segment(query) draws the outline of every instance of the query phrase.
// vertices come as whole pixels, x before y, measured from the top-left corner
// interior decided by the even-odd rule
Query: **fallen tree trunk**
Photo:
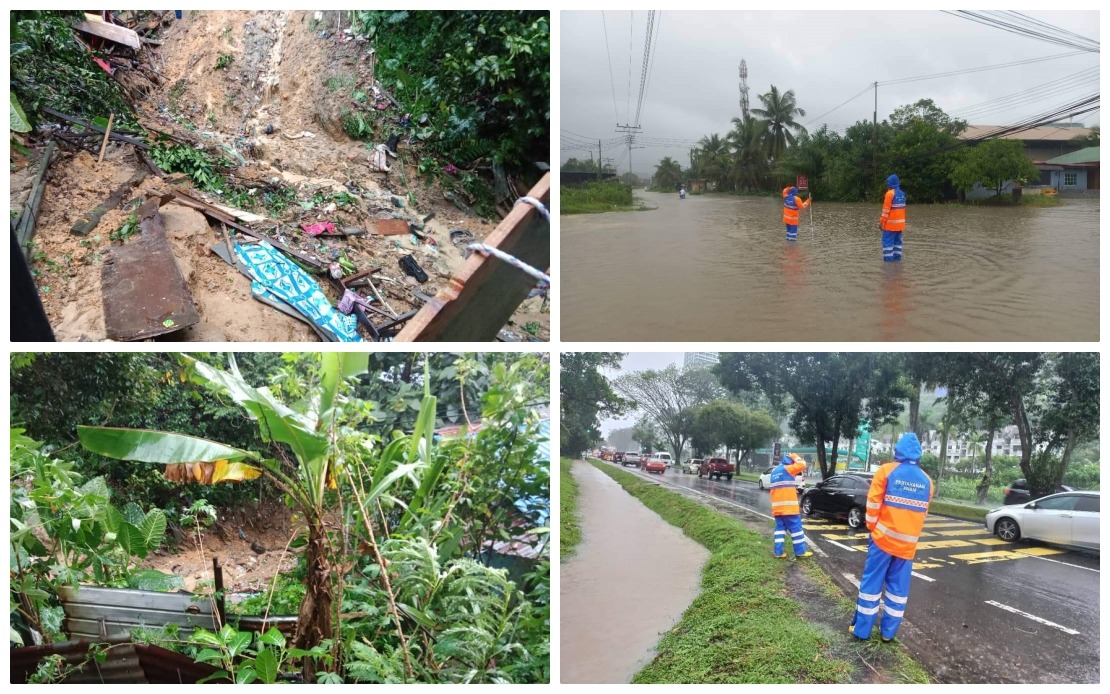
[[[77,220],[71,229],[72,234],[84,236],[90,233],[99,223],[104,214],[110,210],[118,207],[127,193],[146,178],[147,174],[145,170],[140,170],[130,179],[112,191],[105,200]]]
[[[55,146],[55,140],[50,140],[46,147],[40,164],[40,168],[32,187],[30,194],[24,206],[17,229],[17,239],[22,250],[27,256],[29,245],[32,239],[37,221],[37,217],[45,186],[45,174],[50,165]]]
[[[98,133],[105,134],[107,130],[83,118],[62,113],[48,107],[42,107],[42,112],[59,120],[80,126],[87,129]],[[139,138],[115,132],[108,135],[109,140],[124,142],[135,146],[143,150],[148,150],[151,146]]]

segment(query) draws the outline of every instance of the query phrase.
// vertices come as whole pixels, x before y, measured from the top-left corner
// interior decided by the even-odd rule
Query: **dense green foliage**
[[[578,502],[579,490],[577,482],[571,473],[571,469],[574,461],[568,458],[560,458],[560,557],[565,558],[573,554],[581,538],[580,529],[580,520],[578,514]]]
[[[548,461],[540,458],[540,406],[547,398],[547,365],[538,355],[504,354],[486,363],[468,355],[446,355],[452,371],[441,383],[473,396],[466,404],[470,420],[483,426],[472,435],[438,437],[431,358],[421,359],[423,375],[416,420],[378,419],[379,406],[355,393],[383,372],[367,372],[367,355],[322,354],[256,355],[243,361],[229,357],[211,363],[180,355],[14,355],[11,364],[24,392],[70,366],[66,357],[80,358],[98,374],[83,382],[86,408],[101,389],[111,394],[93,407],[93,419],[76,404],[77,422],[62,422],[43,404],[33,409],[71,438],[73,423],[93,422],[78,429],[82,447],[111,459],[107,467],[184,464],[222,476],[233,467],[262,474],[296,510],[302,533],[291,545],[301,556],[299,570],[283,578],[278,608],[297,602],[288,579],[303,577],[297,633],[290,645],[267,642],[272,636],[226,631],[197,635],[186,645],[167,633],[153,639],[218,666],[234,681],[267,681],[299,664],[304,681],[423,682],[543,682],[549,679],[550,594],[547,553]],[[132,418],[149,414],[149,407],[131,401],[130,382],[114,384],[110,374],[95,364],[102,357],[144,384],[139,398],[156,399],[160,388],[189,388],[203,406],[157,430],[98,426],[119,407]],[[246,443],[206,438],[228,423],[206,415],[224,407],[253,430]],[[143,533],[125,546],[140,558],[151,546],[132,541],[152,536],[160,512],[134,513],[127,509],[125,518]],[[531,543],[539,558],[526,559],[493,551],[493,542],[511,539]],[[196,519],[208,505],[197,502],[183,514]],[[13,412],[27,418],[13,393]],[[203,488],[214,499],[222,485]],[[470,391],[470,378],[482,385]],[[226,431],[243,436],[237,426]]]
[[[623,183],[614,180],[599,182],[591,182],[581,186],[568,186],[561,189],[559,204],[560,214],[573,214],[630,210],[634,204],[634,200],[631,188]]]
[[[107,118],[112,112],[116,115],[115,129],[122,130],[136,125],[129,106],[115,83],[92,59],[98,52],[89,53],[73,36],[72,22],[83,13],[72,11],[21,11],[10,11],[10,53],[11,89],[35,124],[41,107],[48,106],[64,113],[92,118]]]
[[[619,416],[627,405],[614,391],[608,379],[601,373],[600,369],[618,369],[623,357],[621,353],[572,352],[560,354],[560,402],[561,412],[560,425],[562,450],[569,455],[574,456],[597,444],[602,439],[598,419],[601,414],[612,417]]]
[[[423,150],[437,158],[441,166],[454,165],[467,192],[476,197],[495,182],[478,177],[474,172],[499,167],[534,181],[540,177],[533,162],[547,162],[550,149],[550,34],[547,10],[418,12],[366,10],[351,13],[356,32],[369,37],[377,52],[376,76],[413,117],[417,137],[423,141]]]

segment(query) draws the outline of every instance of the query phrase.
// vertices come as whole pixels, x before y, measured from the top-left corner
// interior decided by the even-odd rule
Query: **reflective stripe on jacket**
[[[807,467],[806,463],[801,462],[787,465],[781,463],[772,470],[770,478],[770,489],[771,511],[773,516],[786,515],[800,515],[800,510],[798,502],[797,484],[795,476],[805,471]]]
[[[798,196],[792,196],[786,195],[784,199],[783,223],[788,225],[797,226],[799,223],[799,210],[804,209],[810,205],[809,199],[804,201]]]
[[[890,232],[902,232],[905,228],[906,197],[903,191],[899,188],[892,188],[887,191],[880,220],[882,230]]]
[[[876,545],[893,556],[909,560],[913,560],[917,545],[934,491],[934,485],[926,473],[917,464],[893,462],[882,465],[873,478],[868,494],[866,514],[866,524]]]

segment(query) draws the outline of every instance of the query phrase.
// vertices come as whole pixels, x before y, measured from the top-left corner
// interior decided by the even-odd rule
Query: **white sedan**
[[[985,518],[985,525],[988,531],[1009,542],[1016,542],[1022,539],[1035,539],[1054,544],[1099,550],[1100,492],[1067,492],[1047,496],[1025,504],[1007,506],[990,511]]]
[[[760,476],[758,482],[759,489],[763,490],[770,487],[770,477],[772,472],[776,466],[773,466],[766,469]],[[800,474],[795,477],[796,485],[800,489],[805,486],[805,474]]]

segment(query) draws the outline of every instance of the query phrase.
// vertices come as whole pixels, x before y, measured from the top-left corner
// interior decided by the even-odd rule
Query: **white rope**
[[[494,247],[479,243],[473,243],[466,246],[468,251],[478,251],[497,258],[506,262],[520,269],[541,282],[551,285],[551,281],[548,275],[525,263],[519,259]]]
[[[517,202],[524,202],[531,205],[537,209],[546,221],[550,222],[550,214],[546,206],[539,200],[537,198],[525,196],[517,200]]]

